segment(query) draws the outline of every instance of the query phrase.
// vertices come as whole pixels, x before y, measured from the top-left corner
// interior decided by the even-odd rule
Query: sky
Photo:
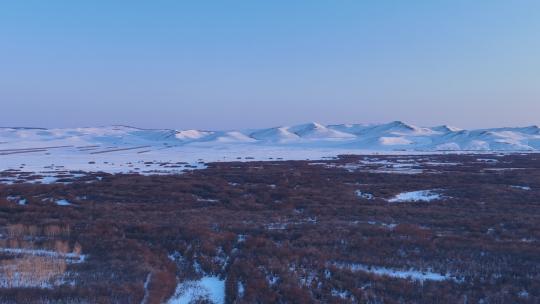
[[[370,123],[400,120],[423,126],[447,124],[468,128],[540,124],[540,1],[534,0],[410,0],[406,1],[374,0],[283,0],[263,1],[247,0],[197,1],[167,0],[145,1],[101,0],[83,1],[61,0],[27,0],[23,1],[0,1],[0,126],[72,127],[123,124],[147,128],[243,129],[287,125],[316,121],[323,123]]]

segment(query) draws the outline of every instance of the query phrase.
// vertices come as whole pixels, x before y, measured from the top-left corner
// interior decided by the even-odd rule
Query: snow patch
[[[352,294],[348,291],[344,290],[332,289],[331,292],[332,296],[341,298],[342,299],[346,299],[350,297],[351,295]]]
[[[383,145],[408,145],[413,143],[413,142],[403,137],[381,137],[379,140],[379,142]]]
[[[371,273],[376,275],[385,276],[403,279],[407,279],[417,281],[443,281],[447,280],[460,281],[455,277],[451,276],[433,272],[429,271],[422,271],[413,269],[405,270],[400,270],[384,267],[373,266],[355,263],[334,263],[335,266],[341,269],[347,269],[354,272],[360,271],[365,272]]]
[[[528,191],[532,190],[531,189],[531,187],[527,186],[513,185],[512,185],[509,187],[516,189]]]
[[[360,190],[356,190],[355,192],[356,196],[363,199],[372,200],[374,199],[374,195],[370,193],[364,192],[363,192]]]
[[[56,201],[56,205],[62,206],[66,206],[73,205],[70,202],[65,199],[61,199]]]
[[[239,281],[238,282],[237,286],[238,294],[238,295],[241,299],[244,296],[245,292],[245,288],[243,283]]]
[[[403,192],[388,200],[388,202],[394,203],[403,202],[429,202],[442,199],[442,196],[434,190],[421,190],[419,191]]]
[[[188,304],[196,301],[205,299],[211,301],[211,303],[222,304],[225,302],[225,281],[215,276],[206,276],[198,280],[185,281],[178,284],[174,296],[166,303],[171,304]]]
[[[37,256],[66,259],[67,262],[72,263],[80,263],[85,262],[86,256],[81,254],[75,253],[63,253],[55,251],[48,250],[42,249],[36,249],[14,248],[0,248],[0,252],[3,253],[17,255],[24,255]]]

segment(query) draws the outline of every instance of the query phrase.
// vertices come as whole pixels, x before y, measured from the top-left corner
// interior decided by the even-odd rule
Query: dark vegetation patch
[[[482,157],[472,155],[404,156],[342,156],[338,159],[318,161],[233,162],[209,164],[208,168],[177,175],[148,176],[99,174],[100,180],[74,180],[68,184],[26,184],[0,185],[0,247],[85,255],[84,261],[77,263],[66,261],[58,266],[26,254],[0,253],[0,268],[4,285],[0,285],[0,303],[50,302],[129,303],[162,303],[172,296],[178,282],[197,279],[204,275],[218,276],[225,281],[227,303],[480,303],[539,303],[540,297],[540,155],[531,154]],[[18,261],[39,265],[43,271],[30,274],[46,281],[52,279],[42,273],[57,271],[53,274],[64,279],[46,288],[10,285],[4,268]],[[339,266],[347,264],[434,273],[450,278],[439,281],[398,278]],[[397,193],[438,188],[444,195],[443,201],[390,203],[386,200]],[[425,170],[422,174],[377,173],[372,171],[406,162],[414,162],[414,168]],[[372,194],[374,199],[358,197],[356,190]],[[59,206],[54,202],[61,199],[71,202],[70,206]],[[511,186],[530,186],[529,191]],[[23,198],[27,201],[24,206],[16,202]],[[484,162],[481,158],[497,159]]]

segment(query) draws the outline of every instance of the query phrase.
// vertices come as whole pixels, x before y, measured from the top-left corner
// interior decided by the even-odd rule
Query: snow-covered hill
[[[345,153],[365,153],[372,152],[395,153],[409,153],[461,151],[486,152],[495,151],[515,152],[540,150],[540,130],[537,126],[466,130],[444,125],[433,127],[418,127],[399,121],[381,124],[353,124],[323,125],[315,122],[291,126],[284,126],[262,129],[215,131],[201,130],[143,129],[125,126],[115,126],[84,128],[54,129],[34,128],[0,128],[0,170],[21,168],[21,166],[41,168],[48,166],[61,164],[67,168],[84,170],[127,171],[119,167],[118,163],[129,164],[137,161],[148,162],[181,162],[196,163],[200,162],[243,159],[296,159],[317,158]]]
[[[124,126],[118,126],[87,128],[59,129],[24,128],[0,128],[0,150],[23,148],[37,148],[56,145],[61,146],[69,145],[73,146],[96,145],[102,146],[113,145],[185,146],[198,144],[213,145],[245,144],[258,145],[302,146],[348,148],[388,151],[396,150],[421,151],[443,151],[450,150],[473,151],[527,151],[540,150],[540,130],[537,126],[466,130],[444,125],[433,127],[419,127],[397,121],[384,124],[322,125],[316,122],[292,126],[285,126],[263,129],[217,131],[195,130],[143,129]]]

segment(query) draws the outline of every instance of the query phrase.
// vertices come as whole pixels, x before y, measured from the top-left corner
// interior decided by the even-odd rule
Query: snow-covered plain
[[[505,128],[466,130],[445,126],[427,128],[414,126],[398,121],[383,124],[323,125],[316,123],[260,129],[219,131],[197,130],[143,129],[125,126],[59,129],[23,128],[0,128],[0,171],[11,170],[46,173],[42,182],[54,182],[55,172],[75,171],[119,173],[134,172],[145,174],[177,173],[196,168],[202,168],[208,162],[244,160],[289,160],[320,159],[341,154],[398,154],[463,152],[467,151],[488,153],[496,151],[519,152],[540,150],[540,129],[536,126],[517,128]],[[403,171],[414,170],[410,168],[399,168]]]

